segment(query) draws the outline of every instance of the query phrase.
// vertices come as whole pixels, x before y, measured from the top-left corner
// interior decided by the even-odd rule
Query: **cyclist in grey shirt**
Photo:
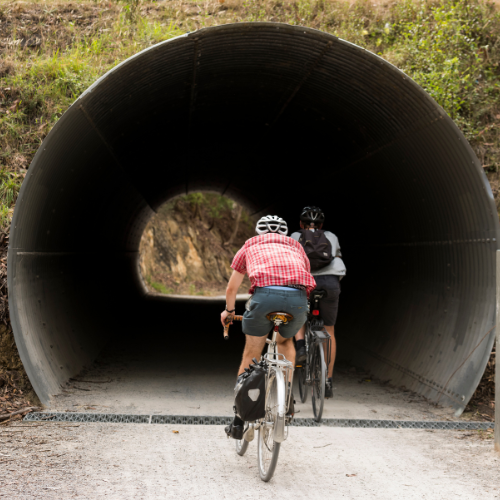
[[[316,289],[321,289],[326,290],[327,296],[320,301],[319,308],[320,315],[324,322],[325,327],[331,338],[331,361],[328,367],[328,377],[325,390],[325,398],[333,397],[332,378],[336,352],[336,343],[334,333],[334,328],[337,316],[340,291],[340,281],[346,273],[346,269],[341,255],[339,241],[335,234],[325,230],[324,235],[331,244],[333,260],[322,268],[311,272],[315,279],[316,283]],[[300,218],[300,225],[301,229],[307,229],[313,232],[322,228],[325,217],[323,211],[317,207],[312,206],[303,208]],[[305,327],[303,326],[296,335],[296,363],[304,362],[306,358],[305,339]],[[290,237],[298,241],[302,235],[300,232],[294,232]]]

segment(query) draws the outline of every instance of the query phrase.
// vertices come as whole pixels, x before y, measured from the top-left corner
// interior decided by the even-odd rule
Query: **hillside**
[[[208,296],[225,294],[225,287],[231,274],[230,264],[235,253],[247,239],[255,235],[254,228],[255,223],[244,209],[227,198],[212,194],[194,193],[174,200],[164,205],[150,221],[143,234],[140,247],[140,266],[142,274],[151,291],[170,294],[204,295]],[[250,285],[247,277],[241,288],[241,293],[246,293]]]

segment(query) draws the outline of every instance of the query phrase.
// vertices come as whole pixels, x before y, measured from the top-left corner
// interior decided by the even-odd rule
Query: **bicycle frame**
[[[282,323],[280,319],[276,318],[274,322],[273,334],[272,339],[266,339],[268,346],[267,353],[262,356],[268,362],[268,372],[266,382],[266,388],[273,373],[277,380],[278,398],[278,405],[277,420],[274,431],[274,441],[280,443],[286,439],[285,426],[288,423],[286,415],[290,405],[293,382],[294,367],[292,362],[288,361],[283,354],[278,353],[277,348],[277,336],[279,332],[279,328]]]
[[[306,385],[310,385],[312,383],[311,374],[311,369],[313,350],[313,346],[316,341],[314,332],[309,321],[306,324],[305,336],[306,344],[307,360],[302,364],[302,368],[304,368],[306,373],[306,377],[305,381]],[[325,361],[327,368],[330,364],[331,358],[331,338],[329,338],[325,341],[323,341],[325,352]]]
[[[287,435],[285,428],[292,418],[286,416],[290,406],[293,383],[294,366],[292,362],[287,360],[284,355],[279,353],[277,347],[277,337],[280,327],[283,322],[279,317],[275,317],[273,330],[272,339],[265,339],[268,346],[267,352],[262,357],[268,363],[268,371],[266,379],[266,389],[272,376],[276,376],[277,386],[277,395],[278,403],[277,420],[274,431],[274,442],[281,443],[286,439]],[[250,422],[242,438],[249,442],[254,439],[254,431],[259,429],[261,425],[266,425],[265,418],[254,423]],[[231,321],[242,321],[243,317],[235,314],[226,324],[224,328],[224,337],[227,341],[229,337],[228,329]]]

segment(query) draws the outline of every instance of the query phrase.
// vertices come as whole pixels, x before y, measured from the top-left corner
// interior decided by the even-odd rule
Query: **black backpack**
[[[268,367],[265,361],[256,362],[254,357],[254,364],[250,365],[245,371],[235,389],[235,404],[234,406],[235,412],[244,422],[251,422],[259,419],[265,417],[265,403],[266,375],[268,371]]]
[[[300,230],[301,235],[299,241],[303,247],[309,259],[312,271],[318,270],[329,264],[334,258],[332,254],[332,247],[331,243],[326,236],[324,231],[320,229],[313,231],[305,229]]]

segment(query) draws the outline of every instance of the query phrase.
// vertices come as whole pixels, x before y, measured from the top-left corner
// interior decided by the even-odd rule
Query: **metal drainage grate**
[[[33,412],[26,415],[24,421],[78,422],[128,423],[165,424],[190,425],[228,425],[232,420],[231,416],[190,416],[168,415],[138,415],[116,414],[88,413],[54,412]],[[305,427],[317,427],[321,425],[333,427],[360,428],[422,429],[451,430],[485,430],[494,428],[494,422],[438,421],[413,421],[391,420],[347,419],[324,418],[320,425],[313,418],[297,418],[292,421],[292,426]]]
[[[24,421],[40,421],[63,422],[93,422],[116,423],[150,423],[150,415],[111,414],[93,413],[51,412],[34,412],[26,414]]]
[[[494,428],[494,422],[477,422],[455,421],[418,421],[374,420],[352,419],[324,419],[323,424],[331,427],[370,428],[386,428],[421,429],[456,430],[485,430]]]
[[[153,424],[168,424],[191,425],[226,425],[232,422],[233,417],[213,416],[186,416],[164,415],[152,415],[151,422]]]

